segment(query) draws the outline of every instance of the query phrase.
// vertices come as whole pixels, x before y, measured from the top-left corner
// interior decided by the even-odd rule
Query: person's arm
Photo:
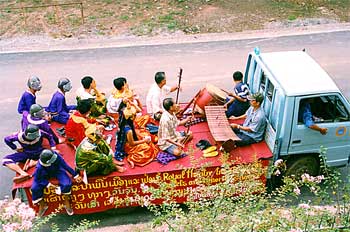
[[[171,87],[169,92],[173,92],[179,89],[179,87],[178,86],[174,86],[172,87]]]
[[[145,138],[144,139],[135,141],[133,137],[133,133],[132,130],[129,130],[127,133],[127,140],[130,146],[136,146],[143,143],[147,143],[151,140],[149,140]]]
[[[72,175],[72,176],[76,181],[79,177],[79,173],[77,172],[67,164],[63,158],[58,154],[57,155],[57,162],[59,162],[59,166],[61,166]]]
[[[313,130],[318,131],[323,135],[327,134],[328,130],[327,128],[323,128],[318,126],[317,124],[312,124],[314,125],[310,125],[309,128]]]
[[[47,139],[49,142],[51,149],[56,150],[56,144],[54,140],[53,135],[50,133],[45,132],[47,131],[40,130],[41,133],[43,137]]]
[[[17,150],[17,147],[15,143],[14,142],[18,141],[18,133],[16,133],[11,135],[10,135],[4,138],[4,141],[8,147],[9,146],[12,150]]]

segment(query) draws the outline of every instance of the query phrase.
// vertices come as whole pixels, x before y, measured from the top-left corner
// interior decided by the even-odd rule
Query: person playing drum
[[[167,85],[166,84],[166,77],[165,72],[157,72],[155,75],[155,83],[153,83],[148,92],[146,97],[146,101],[147,113],[154,118],[154,119],[159,120],[161,115],[163,111],[162,103],[165,96],[172,92],[176,91],[178,88],[178,86],[171,87]]]
[[[239,71],[237,71],[233,73],[233,80],[235,84],[234,91],[234,93],[229,93],[227,94],[231,97],[226,98],[226,102],[224,105],[225,108],[227,108],[226,115],[228,118],[232,116],[233,116],[237,117],[242,115],[246,112],[250,105],[248,100],[247,99],[248,94],[249,95],[250,91],[248,86],[242,82],[243,76],[243,74]]]

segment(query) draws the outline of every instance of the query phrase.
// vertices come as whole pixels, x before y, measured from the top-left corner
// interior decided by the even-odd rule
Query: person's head
[[[250,104],[254,107],[261,106],[262,101],[263,103],[264,98],[263,94],[259,92],[255,93],[251,95],[250,94],[247,98],[250,102]]]
[[[233,80],[239,82],[237,81],[242,81],[243,77],[243,76],[242,72],[238,71],[237,71],[233,73]]]
[[[123,112],[123,116],[124,116],[126,120],[130,120],[129,119],[133,121],[135,119],[137,111],[135,107],[133,106],[128,106],[124,108]]]
[[[175,110],[176,105],[173,99],[171,98],[165,98],[163,101],[163,107],[166,111],[170,112],[174,112]]]
[[[72,88],[72,86],[70,80],[67,78],[61,78],[58,82],[58,88],[63,92],[69,92]]]
[[[95,125],[90,125],[85,131],[85,135],[91,142],[96,143],[102,139],[102,133],[99,128]]]
[[[27,82],[27,85],[31,90],[36,91],[40,91],[42,87],[40,79],[36,76],[33,76],[29,78]]]
[[[164,86],[166,83],[166,79],[165,72],[157,72],[155,75],[155,81],[160,88]]]
[[[30,110],[29,112],[32,117],[39,118],[44,118],[46,116],[46,112],[44,108],[41,105],[37,104],[33,104],[32,106],[31,104]]]
[[[81,83],[84,89],[89,89],[93,83],[94,81],[94,79],[90,76],[86,76],[82,78]]]
[[[55,154],[52,150],[46,149],[44,149],[41,153],[40,155],[39,162],[42,166],[47,167],[51,166],[56,160],[57,158],[57,154]]]
[[[119,78],[115,78],[113,81],[113,84],[116,89],[118,90],[122,90],[125,85],[127,82],[126,78],[122,77],[117,77]]]
[[[25,130],[24,132],[24,136],[27,140],[32,141],[40,137],[41,136],[40,131],[38,127],[38,126],[31,124],[29,124]]]
[[[83,113],[83,115],[88,113],[89,112],[90,112],[92,104],[91,101],[91,99],[82,99],[84,100],[79,100],[77,104],[77,108],[76,108],[82,115]]]

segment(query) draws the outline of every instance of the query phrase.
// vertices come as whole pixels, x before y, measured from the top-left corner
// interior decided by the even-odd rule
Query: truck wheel
[[[286,176],[289,176],[294,175],[297,179],[301,179],[302,174],[307,173],[310,175],[315,176],[319,174],[319,163],[317,159],[313,156],[309,155],[307,156],[301,157],[294,159],[289,162],[287,162],[287,169],[285,173]]]

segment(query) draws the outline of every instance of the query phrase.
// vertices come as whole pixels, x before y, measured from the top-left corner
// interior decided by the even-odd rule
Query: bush
[[[210,185],[208,178],[197,175],[197,188],[188,194],[187,201],[184,205],[177,204],[175,200],[176,194],[176,182],[166,183],[156,181],[149,185],[143,185],[143,192],[149,194],[151,199],[164,199],[164,204],[156,205],[149,201],[143,203],[156,217],[153,222],[153,228],[148,228],[151,232],[158,227],[162,228],[166,227],[170,231],[295,231],[338,231],[339,229],[350,228],[349,217],[350,212],[348,184],[342,183],[337,170],[326,167],[324,160],[322,164],[325,175],[314,176],[304,173],[299,180],[294,176],[282,177],[283,185],[268,194],[259,177],[267,171],[258,160],[250,164],[233,165],[233,163],[226,161],[222,167],[223,182],[215,185]],[[270,171],[276,175],[283,175],[287,164],[282,160],[278,160]],[[301,197],[303,193],[308,193],[309,197]],[[199,174],[202,170],[197,170]]]

